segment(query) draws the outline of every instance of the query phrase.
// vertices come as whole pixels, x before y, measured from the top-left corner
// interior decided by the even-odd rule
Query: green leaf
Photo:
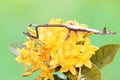
[[[55,74],[53,75],[55,80],[68,80],[62,76],[63,75],[57,74]]]
[[[68,80],[77,80],[77,76],[76,75],[72,75],[70,71],[63,73],[66,75],[67,79]]]
[[[94,64],[92,64],[92,68],[90,69],[84,66],[85,67],[82,67],[81,71],[82,69],[82,73],[83,77],[81,78],[86,78],[82,80],[101,80],[101,73],[98,67]]]
[[[97,50],[95,55],[92,56],[91,60],[100,70],[102,68],[107,64],[113,61],[114,57],[116,53],[120,47],[120,45],[118,44],[108,44],[110,45],[106,45],[102,47],[98,50]]]
[[[19,56],[19,54],[17,50],[17,48],[21,48],[20,49],[24,47],[25,47],[21,41],[20,43],[18,43],[10,44],[9,48],[13,55],[15,56]]]
[[[90,69],[84,66],[83,66],[81,70],[82,70],[82,74],[81,79],[84,80],[101,80],[101,73],[99,69],[96,65],[92,64],[92,68]],[[65,74],[68,78],[68,80],[77,80],[77,74],[76,76],[71,74],[70,72],[66,72]],[[77,70],[77,72],[78,72],[78,71]]]
[[[63,80],[67,80],[67,77],[61,72],[57,71],[53,73],[54,77],[55,78],[59,77],[59,78]],[[57,80],[58,80],[58,79],[54,79]]]

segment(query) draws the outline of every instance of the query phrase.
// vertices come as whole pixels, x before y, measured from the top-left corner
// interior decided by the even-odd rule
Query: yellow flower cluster
[[[41,70],[41,73],[37,76],[36,80],[42,79],[46,80],[51,79],[49,80],[54,80],[52,73],[55,72],[58,67],[60,67],[59,71],[61,72],[65,72],[70,71],[73,75],[77,75],[78,74],[78,79],[80,79],[81,73],[81,67],[84,65],[89,68],[91,68],[91,63],[90,59],[95,52],[98,48],[90,45],[90,41],[88,38],[89,35],[91,35],[91,33],[78,31],[77,32],[73,31],[68,32],[70,31],[67,28],[63,27],[39,27],[38,29],[39,35],[39,39],[30,38],[24,43],[25,47],[21,49],[18,49],[18,51],[20,55],[15,59],[19,62],[22,62],[24,65],[26,70],[25,71],[23,74],[23,76],[27,76],[31,74],[35,71],[37,70]],[[77,23],[76,21],[69,21],[65,22],[61,19],[53,19],[47,24],[65,24],[78,26],[82,26],[83,28],[87,28],[87,25]],[[35,35],[36,35],[36,31],[29,27],[28,28],[30,34]],[[79,68],[79,75],[76,70],[76,68]],[[26,67],[30,65],[32,67],[29,69]],[[69,33],[69,38],[68,36]]]

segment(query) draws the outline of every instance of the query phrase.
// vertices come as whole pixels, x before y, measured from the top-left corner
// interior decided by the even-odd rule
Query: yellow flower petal
[[[30,71],[27,71],[21,75],[25,77],[26,76],[28,76],[32,74],[32,72]]]
[[[92,65],[90,60],[87,60],[84,64],[86,67],[91,68],[92,66]]]
[[[75,67],[71,67],[73,66],[69,67],[71,69],[69,69],[72,74],[75,75],[76,75],[76,71]]]
[[[88,35],[89,37],[92,33],[80,31],[70,31],[70,34],[68,29],[64,27],[39,27],[38,29],[38,33],[39,39],[30,38],[24,43],[25,47],[21,49],[17,49],[20,56],[16,57],[17,62],[21,62],[25,65],[24,66],[30,65],[31,67],[31,71],[27,71],[22,75],[25,76],[29,75],[33,72],[40,69],[42,71],[38,76],[36,79],[37,80],[42,79],[46,80],[51,79],[49,80],[54,80],[54,78],[52,74],[56,69],[57,67],[61,67],[60,70],[61,72],[65,72],[69,71],[74,75],[76,75],[76,68],[80,68],[78,78],[80,80],[81,74],[81,67],[84,65],[89,68],[91,68],[92,67],[90,59],[95,52],[95,51],[99,49],[95,46],[92,46],[88,37]],[[80,24],[76,21],[69,21],[65,22],[61,19],[52,19],[47,23],[50,24],[65,24],[79,26],[85,28],[89,27],[88,26],[84,24]],[[31,35],[36,36],[36,31],[29,27],[27,27],[28,31]]]

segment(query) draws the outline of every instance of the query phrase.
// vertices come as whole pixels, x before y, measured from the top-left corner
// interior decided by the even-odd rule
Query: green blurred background
[[[20,75],[22,74],[24,70],[22,64],[18,64],[15,60],[14,56],[10,54],[9,47],[8,49],[9,44],[17,42],[25,41],[26,39],[25,35],[21,32],[26,31],[26,26],[30,24],[31,23],[43,24],[48,22],[51,18],[62,18],[66,21],[67,20],[76,20],[80,23],[84,23],[88,25],[89,27],[97,29],[102,30],[105,25],[109,30],[117,31],[116,32],[118,33],[115,35],[105,35],[107,36],[99,35],[93,35],[91,38],[90,36],[91,40],[92,44],[93,44],[100,47],[106,44],[109,44],[116,43],[120,44],[120,1],[118,0],[0,0],[0,80],[34,80],[34,79],[37,74],[37,73],[32,74],[30,77],[26,77],[24,78]],[[102,80],[120,80],[120,49],[117,53],[113,62],[105,67],[105,68],[101,70],[102,74]]]

